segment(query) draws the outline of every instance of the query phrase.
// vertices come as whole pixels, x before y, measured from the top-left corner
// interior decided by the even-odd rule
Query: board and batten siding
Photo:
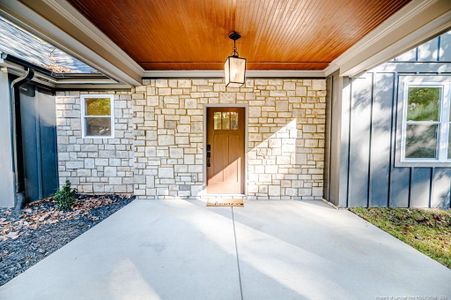
[[[327,200],[340,207],[437,207],[450,208],[451,168],[447,167],[396,167],[395,162],[397,118],[402,117],[397,115],[399,75],[429,75],[438,74],[451,76],[451,32],[448,32],[409,51],[400,56],[357,77],[351,78],[339,77],[337,73],[331,75],[327,80],[328,97],[326,146],[324,195]]]

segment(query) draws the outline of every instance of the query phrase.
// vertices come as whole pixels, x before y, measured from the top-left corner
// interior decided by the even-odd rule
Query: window
[[[450,109],[450,89],[451,77],[439,76],[400,76],[400,95],[399,100],[402,105],[401,114],[401,124],[398,124],[401,130],[401,142],[400,146],[401,152],[399,163],[402,165],[415,166],[428,166],[441,165],[449,163],[451,166]]]
[[[104,138],[113,137],[114,135],[113,96],[111,95],[81,95],[82,125],[83,137],[97,137]]]
[[[236,112],[214,112],[213,118],[214,120],[214,130],[238,130],[238,113]]]

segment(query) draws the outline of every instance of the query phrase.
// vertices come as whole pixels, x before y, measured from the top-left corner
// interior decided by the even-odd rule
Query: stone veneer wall
[[[115,138],[82,138],[80,94],[88,94],[84,92],[57,92],[56,99],[57,129],[58,157],[59,177],[61,186],[67,179],[82,193],[121,193],[132,194],[134,186],[133,155],[134,132],[133,127],[132,104],[130,92],[99,92],[103,94],[114,94]]]
[[[205,187],[203,150],[205,135],[204,127],[205,105],[232,105],[237,104],[246,106],[247,120],[247,170],[246,187],[248,199],[320,199],[322,194],[324,163],[325,119],[325,80],[279,79],[249,79],[242,88],[226,88],[222,79],[160,79],[156,80],[144,80],[143,85],[135,88],[131,93],[124,92],[116,93],[115,104],[116,139],[81,139],[79,92],[59,93],[57,101],[60,180],[70,179],[82,192],[132,192],[140,198],[191,198],[200,196]]]
[[[247,176],[246,181],[248,199],[310,199],[322,197],[324,158],[325,124],[325,80],[311,80],[251,79],[241,88],[226,88],[222,79],[163,79],[161,80],[144,80],[144,86],[137,88],[133,96],[136,132],[135,165],[135,194],[139,196],[154,197],[196,197],[204,188],[204,166],[203,151],[205,135],[204,126],[205,104],[223,104],[228,105],[241,104],[247,106],[248,126]]]

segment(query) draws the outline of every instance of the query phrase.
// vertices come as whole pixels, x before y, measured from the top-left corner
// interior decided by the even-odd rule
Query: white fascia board
[[[333,61],[329,65],[324,71],[327,76],[340,69],[340,76],[354,76],[369,69],[387,61],[396,56],[439,34],[447,29],[451,27],[451,1],[447,0],[413,0],[398,11]]]
[[[220,70],[160,70],[158,71],[146,70],[143,77],[146,78],[224,78],[224,71]],[[246,78],[324,78],[325,74],[323,70],[246,70]]]
[[[94,40],[105,49],[130,67],[134,71],[139,74],[143,74],[144,69],[105,34],[93,24],[82,14],[69,3],[65,0],[42,0],[51,7],[67,20],[71,22],[76,27],[80,29],[88,36]]]
[[[106,75],[120,82],[130,85],[140,85],[143,71],[141,67],[137,68],[135,62],[130,68],[118,67],[114,61],[106,59],[90,48],[58,27],[48,20],[19,1],[8,1],[0,0],[0,14],[19,26],[43,39],[69,54],[86,63]],[[105,47],[105,51],[112,51],[115,61],[120,62],[122,58],[128,64],[131,59],[124,52],[120,56],[121,53],[115,50],[116,47],[112,41],[109,45],[111,47],[106,47],[105,36],[97,37],[95,29],[88,30],[83,28],[86,32],[86,38],[91,40],[102,48],[102,41]],[[90,26],[95,27],[80,14],[79,22],[86,22],[85,27]],[[58,17],[67,18],[67,16],[57,11]]]

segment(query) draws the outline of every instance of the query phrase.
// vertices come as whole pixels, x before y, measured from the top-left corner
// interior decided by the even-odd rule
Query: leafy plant
[[[65,184],[54,194],[53,198],[55,202],[58,209],[61,210],[70,210],[75,201],[76,197],[76,189],[71,189],[71,184],[69,180],[66,180]]]

